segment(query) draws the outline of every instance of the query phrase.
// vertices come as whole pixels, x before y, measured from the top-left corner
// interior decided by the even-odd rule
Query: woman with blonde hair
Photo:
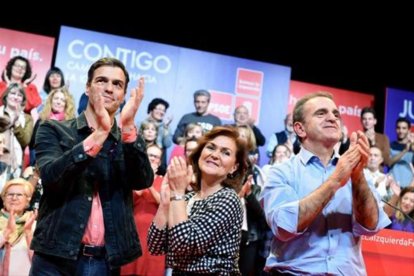
[[[0,212],[0,275],[28,275],[30,271],[32,252],[29,248],[35,227],[35,220],[37,216],[37,212],[27,211],[28,206],[34,189],[31,183],[21,178],[15,178],[6,183],[1,192],[1,196],[4,203],[4,207]]]
[[[54,89],[50,92],[48,96],[42,110],[39,115],[40,119],[36,123],[34,127],[33,134],[29,146],[31,150],[30,159],[30,165],[33,166],[35,165],[35,156],[34,152],[35,140],[36,133],[41,121],[48,120],[48,119],[60,121],[67,120],[71,119],[75,117],[75,109],[73,97],[66,87],[62,87],[60,88]]]
[[[75,117],[75,109],[73,97],[66,87],[63,87],[55,89],[51,91],[46,99],[43,110],[40,112],[39,116],[41,120],[52,119],[59,120],[59,121],[71,119]]]

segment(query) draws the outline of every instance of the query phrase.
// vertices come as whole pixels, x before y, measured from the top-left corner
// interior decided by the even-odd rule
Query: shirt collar
[[[298,154],[298,156],[301,161],[304,165],[308,164],[310,162],[315,159],[319,160],[319,157],[314,154],[306,149],[302,146]],[[331,162],[335,166],[340,156],[335,150],[330,160],[330,164]]]

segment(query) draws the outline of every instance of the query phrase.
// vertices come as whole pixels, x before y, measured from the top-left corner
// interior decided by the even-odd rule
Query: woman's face
[[[200,138],[203,134],[203,131],[201,126],[197,126],[192,129],[188,131],[187,136],[186,138],[195,137],[196,139]]]
[[[401,206],[400,206],[402,211],[406,214],[407,214],[411,213],[414,209],[414,193],[410,192],[408,192],[404,194],[401,200]]]
[[[284,146],[278,146],[275,152],[275,163],[281,163],[285,161],[289,158],[289,153],[288,149]]]
[[[147,149],[147,154],[152,168],[155,173],[158,169],[161,163],[161,160],[162,152],[158,147],[152,146],[148,148]]]
[[[229,173],[233,173],[237,169],[236,158],[237,147],[234,140],[226,136],[218,136],[206,144],[201,153],[198,163],[202,176],[203,177],[207,176],[214,177],[218,179],[225,179]]]
[[[22,81],[22,79],[26,72],[27,65],[25,61],[18,59],[16,59],[12,67],[11,77],[13,80]]]
[[[164,105],[162,104],[158,104],[151,112],[151,116],[157,121],[159,122],[162,121],[166,112],[166,109]]]
[[[61,87],[62,80],[62,76],[58,73],[52,73],[49,77],[49,82],[51,89],[56,89]]]
[[[15,214],[19,215],[23,214],[24,211],[28,205],[30,199],[25,193],[25,191],[23,185],[11,185],[8,189],[5,195],[4,202],[4,204],[6,211],[11,212],[9,211],[14,210]]]
[[[21,109],[23,100],[23,94],[21,93],[19,88],[15,87],[16,88],[12,88],[12,89],[7,96],[7,106],[13,109]]]
[[[66,101],[64,93],[63,93],[59,91],[54,94],[52,98],[52,110],[53,112],[58,113],[64,112],[66,105]]]
[[[149,123],[143,131],[143,137],[146,142],[154,142],[156,139],[157,131],[155,125]]]

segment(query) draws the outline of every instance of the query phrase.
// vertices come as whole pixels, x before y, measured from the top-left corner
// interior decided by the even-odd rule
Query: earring
[[[231,179],[235,178],[236,174],[235,176],[235,173],[228,173],[227,176],[227,178]]]

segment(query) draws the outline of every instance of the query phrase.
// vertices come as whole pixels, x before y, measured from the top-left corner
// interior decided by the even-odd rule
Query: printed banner
[[[400,117],[404,117],[408,119],[412,124],[411,131],[414,131],[414,92],[410,91],[406,91],[392,88],[387,88],[386,91],[385,116],[384,121],[384,130],[385,134],[389,137],[390,142],[397,140],[396,131],[396,120]]]
[[[50,68],[52,59],[54,43],[55,38],[33,34],[0,28],[0,69],[2,74],[10,58],[20,55],[28,59],[32,67],[32,73],[37,75],[36,79],[33,82],[36,86],[39,92],[42,90],[43,85],[46,73]]]

